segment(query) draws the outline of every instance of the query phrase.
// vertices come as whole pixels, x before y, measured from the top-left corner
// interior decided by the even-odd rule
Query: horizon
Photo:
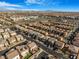
[[[13,10],[17,11],[15,10],[27,11],[50,11],[63,12],[79,12],[79,2],[78,4],[79,1],[77,0],[45,0],[47,1],[43,0],[0,0],[0,11]]]

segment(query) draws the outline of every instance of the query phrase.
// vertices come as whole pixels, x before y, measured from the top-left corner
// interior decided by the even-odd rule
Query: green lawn
[[[24,59],[28,59],[33,55],[30,53],[26,55]]]

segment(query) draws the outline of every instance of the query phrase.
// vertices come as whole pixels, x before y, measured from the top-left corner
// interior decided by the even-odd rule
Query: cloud
[[[0,10],[17,10],[18,8],[22,8],[23,6],[22,5],[14,4],[9,3],[4,1],[2,3],[0,0]]]
[[[28,4],[43,4],[44,0],[26,0],[25,3]]]
[[[17,10],[17,8],[13,7],[8,7],[5,9],[10,10]]]
[[[2,3],[0,0],[0,11],[13,10],[38,10],[36,9],[30,9],[24,6],[24,5],[13,4],[3,1]],[[32,3],[31,2],[35,3],[36,2],[30,1],[28,2]]]
[[[20,11],[18,10],[23,11],[39,11],[39,9],[31,9],[27,8],[29,9],[25,8],[15,8],[9,7],[5,9],[10,10],[16,10]]]
[[[33,4],[37,4],[43,6],[57,6],[61,4],[62,2],[59,0],[25,0],[25,3],[28,5]]]
[[[0,2],[0,7],[22,7],[20,5],[12,4],[5,2]]]

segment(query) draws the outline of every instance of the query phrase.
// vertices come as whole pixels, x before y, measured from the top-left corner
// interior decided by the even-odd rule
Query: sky
[[[41,11],[45,11],[49,10],[54,11],[69,11],[73,12],[71,11],[75,12],[79,12],[79,0],[0,0],[0,10],[30,10]]]

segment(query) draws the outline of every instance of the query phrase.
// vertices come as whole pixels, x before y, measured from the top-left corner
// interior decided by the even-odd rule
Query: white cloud
[[[26,2],[25,0],[26,4],[43,4],[44,0],[26,0]]]
[[[14,8],[10,7],[5,9],[12,10],[17,10],[20,11],[18,10],[25,11],[39,11],[39,9],[33,9],[21,8]]]
[[[5,2],[0,2],[0,7],[22,7],[20,5],[12,4]]]
[[[17,8],[12,7],[8,7],[5,9],[10,10],[17,10]]]
[[[2,9],[7,10],[17,10],[19,8],[24,7],[22,5],[14,4],[9,3],[4,1],[2,3],[0,0],[0,10],[4,10]]]
[[[50,6],[48,5],[57,6],[62,3],[58,0],[25,0],[25,2],[27,5],[34,4],[38,4],[44,6]]]

